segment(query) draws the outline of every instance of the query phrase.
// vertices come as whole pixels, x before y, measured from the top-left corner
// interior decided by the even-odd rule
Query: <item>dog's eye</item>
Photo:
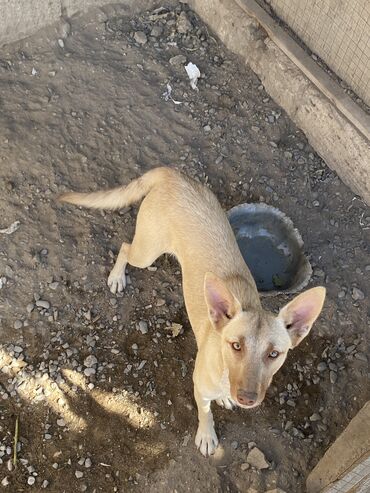
[[[275,350],[274,350],[270,352],[268,356],[270,358],[274,359],[278,357],[279,356],[279,352]]]
[[[230,345],[232,345],[232,347],[235,351],[239,351],[241,350],[241,346],[240,343],[236,342],[234,342]]]

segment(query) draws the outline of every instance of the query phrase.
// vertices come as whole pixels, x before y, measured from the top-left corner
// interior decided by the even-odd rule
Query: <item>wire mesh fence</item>
[[[278,17],[289,26],[311,51],[319,56],[335,74],[341,78],[366,104],[370,106],[370,0],[265,0],[272,8]]]

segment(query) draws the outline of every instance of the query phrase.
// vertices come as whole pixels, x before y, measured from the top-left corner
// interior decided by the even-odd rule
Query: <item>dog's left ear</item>
[[[281,309],[278,318],[282,319],[289,333],[292,343],[292,347],[296,347],[309,333],[313,324],[318,317],[322,309],[325,300],[326,290],[324,287],[315,287],[299,295]]]
[[[204,293],[207,306],[208,307],[209,317],[213,325],[216,329],[220,329],[241,310],[241,306],[239,302],[228,288],[223,280],[215,275],[209,272],[205,274],[204,287]]]

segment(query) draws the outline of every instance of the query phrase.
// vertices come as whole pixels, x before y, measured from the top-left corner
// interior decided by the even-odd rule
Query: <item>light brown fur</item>
[[[116,262],[108,279],[108,284],[112,292],[122,291],[125,286],[125,270],[127,264],[141,268],[149,267],[162,253],[170,253],[176,256],[182,267],[184,299],[187,311],[196,339],[198,348],[193,378],[195,399],[198,407],[199,425],[195,443],[204,455],[213,454],[218,442],[214,427],[210,404],[213,399],[228,408],[235,404],[249,409],[261,403],[274,375],[284,362],[289,349],[296,346],[308,333],[322,308],[325,296],[325,289],[321,287],[311,289],[298,296],[281,310],[278,317],[262,309],[256,286],[250,272],[241,255],[233,233],[227,218],[215,196],[208,188],[169,168],[155,168],[125,187],[85,194],[72,192],[60,196],[61,201],[94,208],[116,209],[125,207],[144,198],[138,213],[135,235],[131,244],[123,243]]]

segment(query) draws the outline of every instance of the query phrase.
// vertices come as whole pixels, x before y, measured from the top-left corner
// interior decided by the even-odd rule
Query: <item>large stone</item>
[[[247,462],[253,467],[260,470],[262,469],[266,469],[269,467],[269,463],[266,461],[265,456],[262,451],[255,447],[248,454],[247,458]]]

